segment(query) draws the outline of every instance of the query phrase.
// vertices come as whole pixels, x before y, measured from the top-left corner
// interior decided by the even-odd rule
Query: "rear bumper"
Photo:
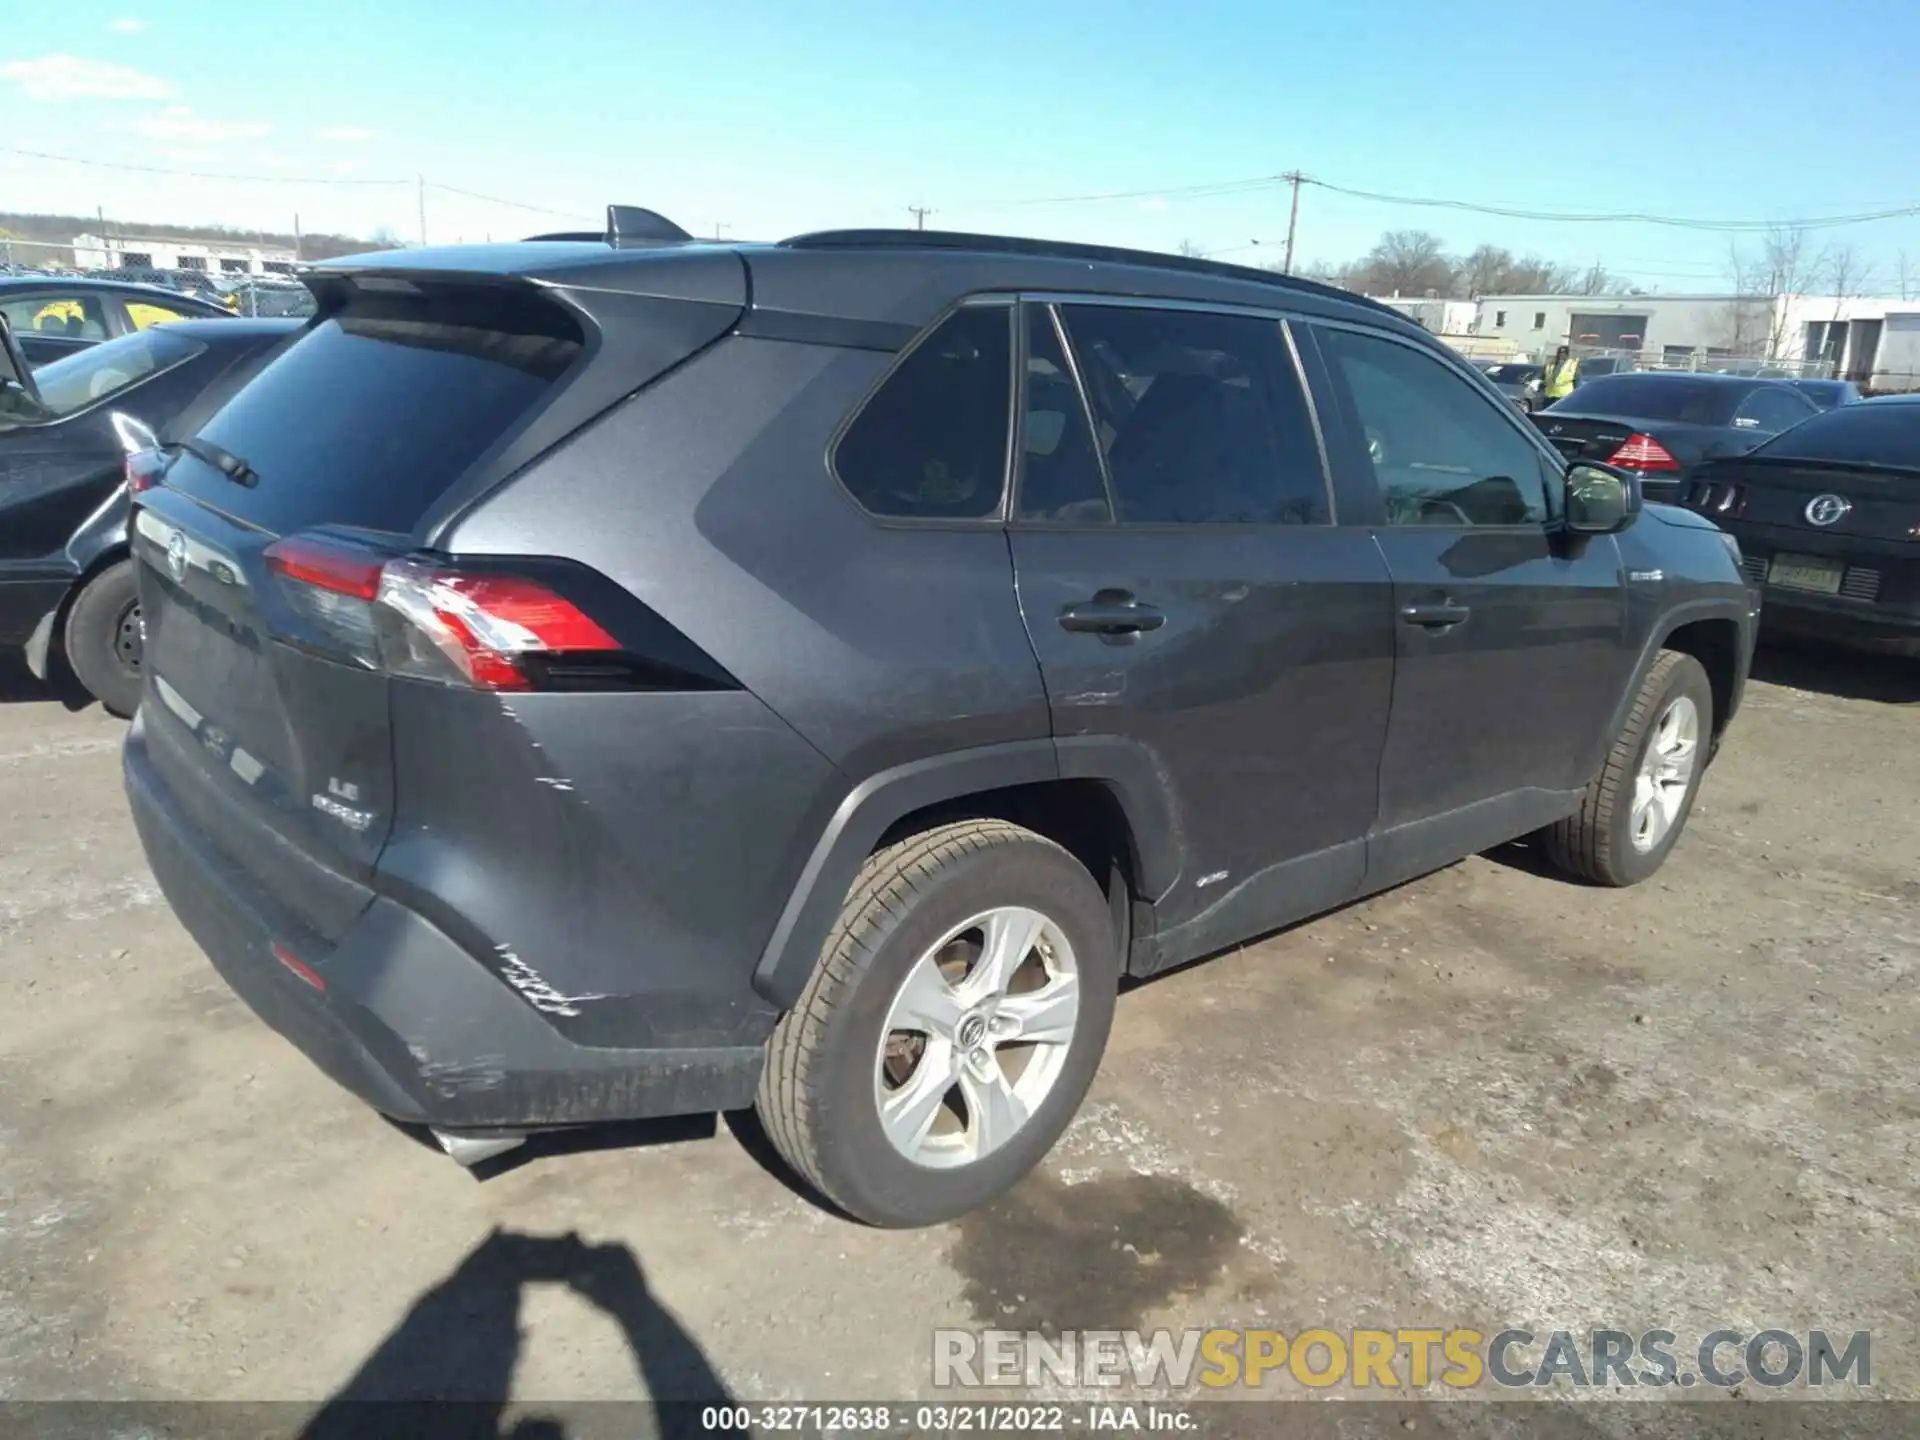
[[[520,1130],[741,1108],[752,1103],[763,1061],[761,1047],[636,1050],[579,1045],[556,1032],[522,997],[428,921],[390,898],[377,896],[336,945],[328,946],[287,915],[189,822],[148,756],[145,728],[137,716],[123,751],[125,783],[136,824],[156,880],[176,914],[239,998],[336,1082],[384,1115],[450,1130]],[[322,991],[274,956],[276,943],[325,984]]]
[[[1762,615],[1763,630],[1825,640],[1852,648],[1902,655],[1920,655],[1920,612],[1768,585]]]

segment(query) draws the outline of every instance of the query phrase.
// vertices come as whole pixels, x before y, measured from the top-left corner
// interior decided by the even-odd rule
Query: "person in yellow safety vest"
[[[1564,345],[1558,348],[1552,362],[1547,366],[1543,379],[1543,394],[1547,404],[1551,404],[1570,394],[1575,387],[1578,361],[1570,356],[1569,348]]]

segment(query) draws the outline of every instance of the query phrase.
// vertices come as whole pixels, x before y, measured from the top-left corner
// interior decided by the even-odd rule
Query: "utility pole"
[[[417,176],[420,245],[425,248],[427,241],[426,207],[425,198],[425,183],[423,174]]]
[[[916,229],[925,230],[925,219],[929,214],[934,213],[930,207],[918,206],[907,206],[907,211],[916,217]]]
[[[731,226],[723,222],[716,222],[714,229],[714,240],[719,241],[723,239],[723,231]]]
[[[1300,188],[1304,178],[1298,170],[1288,172],[1281,177],[1290,183],[1292,192],[1289,221],[1286,239],[1282,272],[1291,275],[1294,259],[1296,233],[1299,209]]]
[[[295,243],[295,258],[297,263],[303,260],[303,246],[299,214],[295,212],[293,219],[293,231]]]

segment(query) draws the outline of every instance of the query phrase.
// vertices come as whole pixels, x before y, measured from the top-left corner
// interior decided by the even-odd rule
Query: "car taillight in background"
[[[1678,471],[1681,467],[1668,450],[1655,438],[1643,433],[1633,433],[1609,458],[1608,463],[1622,468],[1640,471]]]
[[[293,603],[337,641],[357,662],[393,675],[491,690],[523,691],[541,688],[548,660],[574,657],[616,659],[622,647],[605,629],[572,602],[533,578],[499,571],[467,569],[413,557],[396,556],[335,537],[306,534],[286,537],[268,547],[263,556]]]
[[[167,458],[161,450],[149,448],[135,451],[127,455],[124,464],[125,487],[129,495],[137,495],[150,489],[164,477],[167,466]]]

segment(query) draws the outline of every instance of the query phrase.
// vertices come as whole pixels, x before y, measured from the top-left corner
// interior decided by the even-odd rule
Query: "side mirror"
[[[1566,471],[1564,512],[1567,530],[1584,534],[1610,534],[1624,530],[1639,514],[1643,504],[1639,489],[1632,476],[1612,466],[1593,462],[1575,462]]]

